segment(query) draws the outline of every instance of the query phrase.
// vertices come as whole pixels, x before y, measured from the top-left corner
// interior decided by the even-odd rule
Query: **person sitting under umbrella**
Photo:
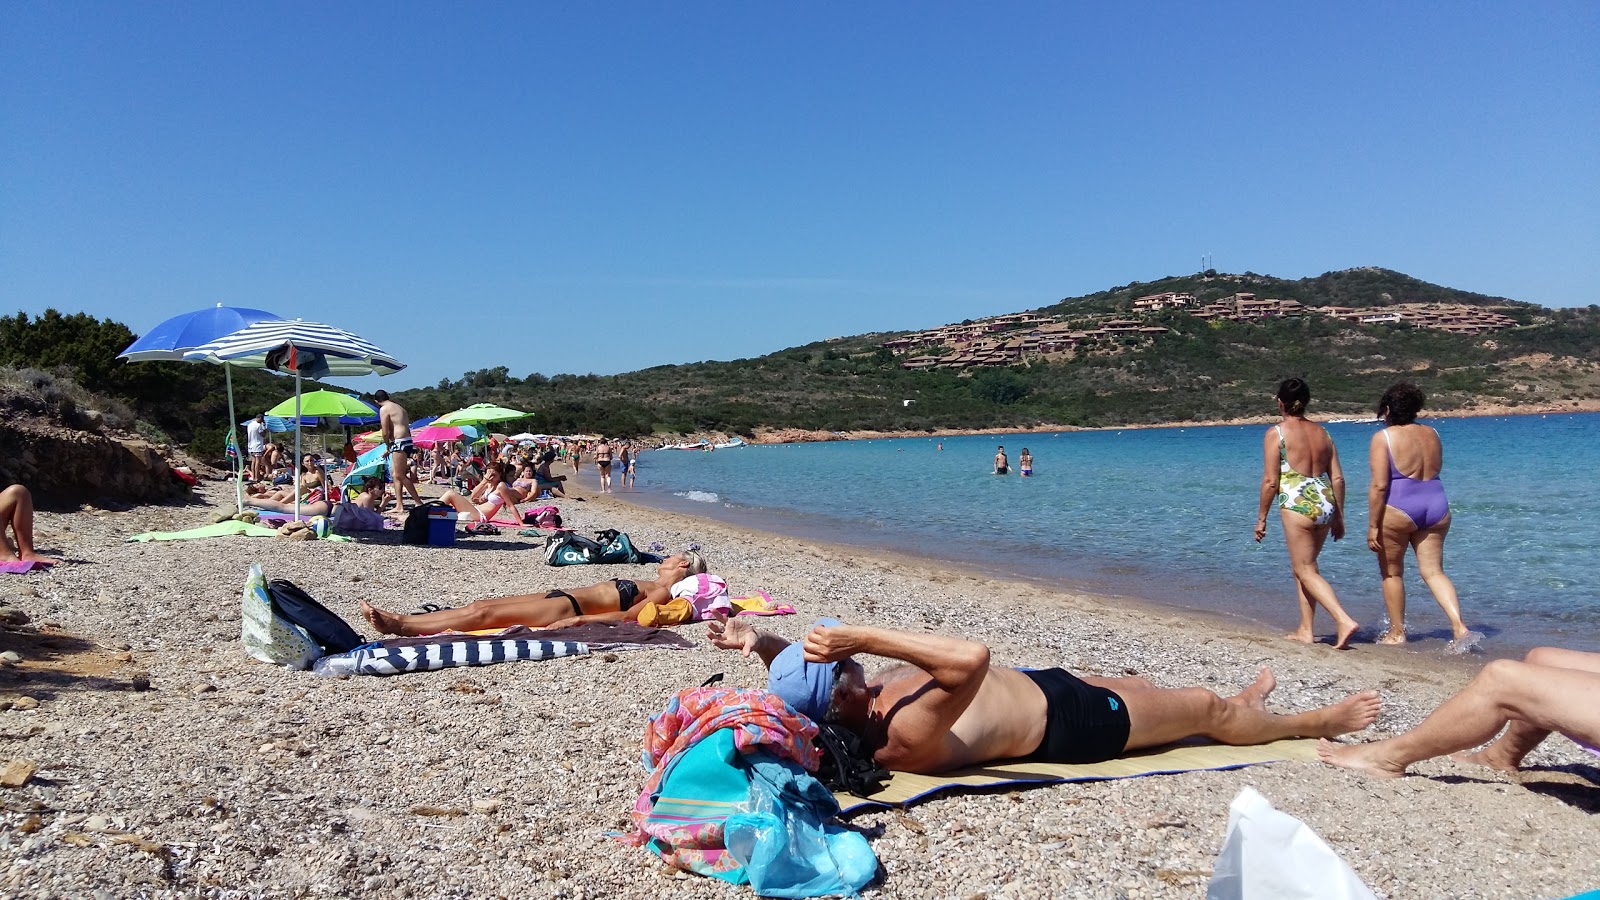
[[[487,464],[483,478],[466,497],[454,490],[446,491],[439,500],[449,504],[472,521],[491,522],[503,507],[510,507],[512,519],[520,522],[522,513],[516,508],[521,499],[506,480],[505,463],[492,462]]]
[[[406,636],[432,634],[444,631],[472,631],[505,628],[516,625],[535,627],[559,627],[597,621],[636,621],[641,607],[648,602],[670,602],[672,586],[686,578],[706,572],[706,560],[698,551],[685,551],[661,561],[655,581],[612,579],[587,587],[525,595],[477,600],[461,608],[407,615],[384,611],[363,600],[360,607],[363,615],[380,633]]]

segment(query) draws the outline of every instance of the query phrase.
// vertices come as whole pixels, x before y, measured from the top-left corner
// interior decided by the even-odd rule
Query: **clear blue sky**
[[[1220,270],[1296,277],[1373,264],[1446,285],[1555,306],[1600,303],[1600,4],[1572,2],[1410,4],[1086,3],[8,3],[0,6],[0,313],[56,308],[114,318],[141,332],[168,315],[219,301],[329,322],[363,334],[412,366],[366,388],[418,386],[503,364],[513,375],[626,371],[659,364],[752,356],[830,336],[925,326],[1038,306],[1119,284],[1194,271],[1208,251]]]

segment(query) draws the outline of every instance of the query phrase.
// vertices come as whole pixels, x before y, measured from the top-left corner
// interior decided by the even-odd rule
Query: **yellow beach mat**
[[[895,772],[882,790],[865,799],[844,793],[835,793],[843,813],[851,812],[867,806],[903,806],[944,790],[955,788],[983,788],[1020,784],[1048,784],[1075,781],[1105,780],[1193,771],[1229,769],[1277,761],[1316,759],[1315,740],[1291,739],[1262,745],[1237,747],[1217,744],[1179,744],[1133,753],[1118,759],[1092,764],[1071,764],[1024,761],[986,765],[937,775],[924,775]]]

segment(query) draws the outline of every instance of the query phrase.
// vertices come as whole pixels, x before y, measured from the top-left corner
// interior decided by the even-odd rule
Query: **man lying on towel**
[[[991,667],[988,647],[970,640],[821,621],[796,645],[736,618],[710,624],[710,639],[716,647],[757,654],[769,668],[769,689],[812,720],[837,724],[859,734],[879,765],[894,770],[933,775],[994,760],[1020,758],[1059,763],[1091,763],[1116,758],[1128,751],[1166,744],[1198,735],[1229,745],[1253,745],[1290,737],[1331,737],[1363,729],[1377,718],[1380,706],[1377,691],[1360,692],[1330,706],[1292,715],[1269,714],[1264,703],[1276,684],[1270,671],[1264,668],[1254,683],[1237,695],[1226,699],[1205,688],[1161,689],[1142,678],[1078,678],[1061,669],[1025,670]],[[857,654],[881,656],[902,662],[867,680]]]
[[[706,572],[706,560],[698,551],[684,551],[661,561],[655,581],[614,578],[586,587],[532,594],[477,600],[461,608],[414,614],[394,613],[377,608],[362,600],[361,614],[382,634],[409,636],[433,634],[445,631],[469,631],[506,628],[515,625],[552,628],[599,621],[637,621],[642,605],[652,602],[665,603],[671,600],[671,587],[685,578]]]

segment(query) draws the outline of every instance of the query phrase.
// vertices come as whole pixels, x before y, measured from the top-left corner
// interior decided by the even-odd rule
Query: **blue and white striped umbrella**
[[[269,369],[269,357],[273,358],[272,368],[281,367],[294,375],[296,384],[297,414],[291,421],[299,421],[298,402],[302,392],[302,375],[312,374],[316,377],[334,376],[389,375],[406,366],[364,339],[332,326],[297,319],[259,322],[200,346],[182,356],[186,360]],[[294,460],[301,459],[301,429],[295,428]],[[300,495],[296,492],[293,517],[300,519]],[[288,349],[287,359],[279,352]]]
[[[289,344],[300,354],[311,352],[322,354],[327,364],[326,376],[354,376],[374,373],[385,375],[397,372],[406,366],[368,341],[344,330],[320,323],[298,320],[261,321],[184,353],[184,360],[226,363],[256,368],[267,368],[267,355]]]

